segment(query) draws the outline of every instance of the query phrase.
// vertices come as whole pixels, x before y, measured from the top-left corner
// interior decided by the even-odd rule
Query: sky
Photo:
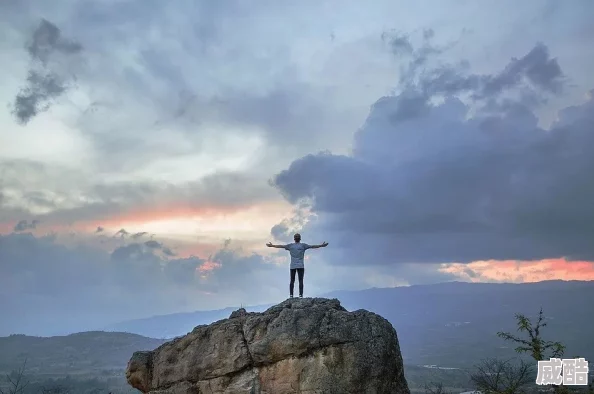
[[[221,1],[93,0],[5,0],[0,3],[0,315],[0,335],[15,333],[51,335],[98,328],[123,320],[169,313],[278,302],[288,297],[288,252],[265,247],[266,242],[286,244],[298,230],[307,244],[329,243],[329,247],[306,252],[305,296],[333,291],[457,281],[527,282],[551,279],[594,280],[594,154],[594,53],[593,2],[440,0],[411,2],[388,0]]]

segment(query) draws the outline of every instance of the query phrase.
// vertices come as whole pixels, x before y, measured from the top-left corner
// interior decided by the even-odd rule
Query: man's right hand
[[[272,247],[274,245],[270,242],[269,242],[265,245],[268,247]]]

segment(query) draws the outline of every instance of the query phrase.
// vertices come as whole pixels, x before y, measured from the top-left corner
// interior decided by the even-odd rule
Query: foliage
[[[0,387],[0,394],[94,394],[98,394],[105,393],[108,389],[108,385],[96,379],[91,379],[81,380],[68,377],[57,379],[48,379],[41,381],[33,381],[27,377],[25,373],[26,367],[26,361],[18,370],[13,371],[6,376],[6,388]]]
[[[506,332],[498,332],[498,336],[506,340],[510,340],[518,344],[515,350],[519,353],[528,353],[535,361],[545,360],[547,351],[551,350],[550,357],[557,358],[561,358],[565,350],[565,346],[559,342],[546,341],[541,338],[541,329],[548,325],[544,318],[542,307],[539,312],[538,319],[535,325],[525,316],[521,314],[516,314],[518,331],[528,333],[528,339],[521,338]]]
[[[505,332],[499,332],[498,336],[506,340],[510,340],[518,344],[515,350],[519,353],[528,353],[536,362],[552,358],[562,358],[566,347],[559,342],[545,341],[541,336],[541,329],[547,326],[541,307],[536,324],[532,323],[529,318],[521,314],[516,314],[517,325],[518,331],[528,334],[528,338],[521,338]],[[575,390],[573,390],[565,386],[552,385],[556,394],[566,394]],[[546,356],[550,350],[550,356]]]
[[[120,375],[125,368],[128,360],[135,350],[151,350],[161,345],[165,341],[127,333],[107,332],[85,332],[65,336],[45,337],[38,337],[19,335],[13,335],[9,337],[0,337],[0,376],[18,368],[26,358],[28,372],[48,377],[73,376],[98,376],[106,370],[117,370]]]
[[[518,364],[512,365],[507,361],[503,361],[493,358],[484,361],[477,366],[475,373],[471,375],[471,379],[475,385],[476,389],[486,394],[493,393],[513,394],[539,390],[527,389],[528,383],[534,382],[534,374],[530,365],[522,360]],[[542,337],[542,329],[547,326],[543,312],[541,307],[536,322],[532,321],[524,315],[516,313],[517,327],[518,331],[527,335],[527,338],[514,335],[507,332],[497,332],[498,337],[517,343],[516,352],[528,354],[537,362],[551,358],[562,358],[566,348],[561,342],[551,341],[545,341]],[[580,388],[559,385],[550,385],[556,394],[565,394],[586,391]],[[589,394],[594,394],[591,383],[587,389]]]

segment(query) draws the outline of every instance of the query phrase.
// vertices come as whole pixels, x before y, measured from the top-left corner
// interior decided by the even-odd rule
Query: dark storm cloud
[[[139,233],[134,233],[132,236],[133,239],[137,239],[147,235],[149,233],[147,232],[137,232]]]
[[[414,53],[414,49],[409,39],[406,35],[397,35],[390,38],[389,42],[392,52],[396,55],[410,55]],[[387,36],[383,36],[384,39]]]
[[[409,35],[385,33],[382,37],[396,57],[402,60],[408,59],[400,70],[400,103],[398,111],[406,116],[419,114],[425,109],[427,100],[437,95],[452,95],[470,93],[474,100],[497,100],[502,93],[519,92],[525,102],[529,100],[533,105],[544,99],[543,92],[557,94],[562,92],[566,79],[556,59],[551,57],[547,46],[539,42],[525,55],[520,58],[512,58],[505,68],[498,73],[490,75],[464,73],[468,66],[465,61],[458,64],[431,64],[433,60],[456,44],[456,42],[443,46],[437,46],[432,43],[434,35],[433,30],[425,30],[421,45],[415,50]]]
[[[176,256],[177,254],[174,252],[168,247],[162,247],[162,251],[165,256],[172,257]]]
[[[552,93],[560,93],[563,86],[563,74],[557,60],[551,58],[547,47],[543,43],[539,43],[527,54],[519,59],[513,59],[505,69],[488,83],[483,90],[483,94],[487,95],[493,92],[500,91],[508,87],[512,87],[520,82],[521,78],[525,78],[530,82],[536,86]]]
[[[33,70],[30,70],[27,77],[26,84],[17,95],[15,99],[13,113],[17,119],[21,124],[26,124],[39,113],[47,110],[50,106],[50,100],[61,95],[66,90],[66,86],[60,77],[51,73],[45,73]]]
[[[53,53],[72,54],[80,52],[82,50],[82,46],[78,43],[67,39],[63,37],[59,28],[50,22],[44,19],[42,19],[39,25],[34,32],[31,42],[27,46],[26,48],[32,59],[38,59],[42,64],[46,64]]]
[[[164,246],[161,243],[154,240],[149,240],[144,243],[144,245],[152,249],[160,249]]]
[[[0,303],[0,313],[10,315],[11,319],[0,324],[0,335],[24,331],[49,334],[64,332],[70,328],[75,330],[93,328],[93,324],[127,313],[133,313],[133,304],[142,307],[142,297],[147,302],[156,302],[157,309],[164,301],[163,292],[156,298],[154,293],[157,283],[170,290],[175,282],[159,270],[159,259],[137,245],[129,245],[116,249],[111,255],[102,250],[82,245],[67,248],[52,237],[36,237],[30,234],[13,234],[0,236],[0,295],[5,302]],[[79,322],[67,316],[66,309],[79,316]],[[29,316],[37,316],[33,321]],[[17,312],[27,310],[26,314]]]
[[[232,248],[232,243],[228,240],[221,249],[207,259],[211,262],[219,266],[209,273],[208,280],[205,285],[207,290],[214,293],[224,293],[229,288],[247,293],[253,292],[253,283],[260,283],[266,285],[260,287],[259,291],[260,295],[265,297],[268,292],[273,292],[280,288],[284,291],[286,283],[279,282],[278,278],[287,273],[286,268],[269,263],[263,256],[255,253],[248,255],[241,254]]]
[[[129,235],[129,232],[124,229],[119,229],[114,235],[114,237],[119,236],[121,237],[119,238],[124,238]]]
[[[0,270],[3,279],[12,279],[11,283],[6,284],[8,289],[22,285],[30,286],[30,291],[53,295],[62,291],[61,283],[71,286],[80,287],[92,284],[94,279],[102,279],[95,276],[96,253],[83,254],[89,249],[80,248],[74,252],[66,247],[55,242],[53,237],[36,237],[31,234],[20,234],[14,233],[0,237]],[[63,275],[78,279],[70,282]],[[84,258],[77,258],[84,255]]]
[[[26,220],[21,220],[16,224],[14,228],[14,232],[23,232],[23,231],[35,229],[39,223],[39,221],[37,220],[33,220],[30,222]]]
[[[69,87],[71,76],[65,75],[59,68],[63,66],[51,61],[78,53],[83,49],[80,44],[63,37],[59,28],[43,18],[32,35],[30,42],[25,46],[30,56],[31,62],[25,85],[17,95],[13,104],[13,115],[20,124],[25,124],[38,114],[50,108],[52,100],[63,94]]]
[[[427,76],[423,78],[420,85],[425,98],[438,94],[447,95],[462,93],[471,93],[474,100],[492,100],[498,98],[501,94],[516,91],[521,95],[522,101],[526,104],[537,104],[546,97],[543,93],[557,94],[562,92],[565,85],[566,80],[556,59],[550,56],[548,48],[543,43],[538,43],[530,52],[520,58],[513,58],[502,71],[494,75],[463,74],[459,67],[443,66],[430,71]]]
[[[539,43],[525,56],[512,60],[502,71],[493,75],[466,74],[458,67],[415,69],[416,80],[405,85],[399,93],[379,99],[373,106],[367,120],[355,137],[352,156],[342,156],[325,153],[306,156],[293,162],[289,168],[275,176],[274,183],[290,203],[308,199],[320,220],[305,227],[314,236],[321,235],[337,248],[331,258],[344,264],[418,262],[464,262],[487,259],[516,259],[525,260],[562,257],[573,259],[594,259],[594,209],[591,203],[594,198],[594,156],[591,149],[594,143],[594,102],[591,96],[586,103],[563,110],[549,131],[541,129],[531,108],[524,100],[526,91],[540,95],[559,92],[563,85],[563,75],[556,61],[551,59],[545,46]],[[442,97],[442,102],[431,102],[434,97]],[[467,118],[471,108],[475,114]]]
[[[201,305],[195,301],[203,297],[205,292],[235,292],[252,293],[255,283],[268,283],[268,288],[276,288],[272,278],[279,275],[280,268],[270,264],[262,256],[254,255],[243,256],[227,242],[215,255],[209,257],[167,258],[157,255],[154,248],[147,247],[145,243],[128,243],[110,252],[82,245],[67,247],[61,244],[52,237],[36,237],[31,234],[14,233],[9,235],[0,235],[0,296],[3,301],[0,305],[0,314],[12,317],[0,325],[0,335],[23,332],[39,335],[53,335],[69,332],[92,329],[135,316],[140,317],[179,310],[180,305]],[[209,259],[215,266],[201,272],[200,267]],[[17,313],[26,309],[28,313]]]

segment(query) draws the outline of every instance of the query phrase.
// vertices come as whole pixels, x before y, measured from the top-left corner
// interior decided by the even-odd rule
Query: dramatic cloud
[[[122,238],[124,238],[129,235],[129,232],[124,229],[119,229],[114,235],[114,236],[118,236]]]
[[[490,76],[464,73],[462,69],[447,65],[439,68],[411,67],[416,81],[407,81],[400,92],[380,99],[374,104],[367,120],[355,137],[352,156],[333,155],[328,153],[306,156],[293,162],[289,168],[275,176],[274,183],[292,204],[307,198],[318,218],[305,228],[315,235],[330,238],[338,249],[335,261],[343,264],[421,262],[470,262],[474,260],[529,260],[562,257],[585,260],[593,260],[594,210],[590,202],[594,197],[594,188],[589,180],[594,170],[594,159],[590,148],[594,142],[594,101],[591,95],[585,103],[561,110],[557,120],[548,130],[538,127],[538,120],[524,99],[559,92],[563,85],[562,71],[543,44],[539,44],[526,55],[510,61],[501,72]],[[413,54],[412,65],[417,65],[419,56],[400,38],[396,46]]]
[[[564,259],[548,259],[546,260],[531,262],[509,261],[478,261],[467,264],[453,263],[440,268],[440,272],[450,273],[465,281],[474,282],[514,282],[519,283],[532,282],[561,279],[566,280],[594,280],[594,262],[580,261],[568,261]]]
[[[271,230],[271,234],[274,239],[287,243],[292,242],[294,234],[307,224],[310,213],[307,204],[302,203],[297,205],[293,211],[293,215],[290,219],[285,219],[280,223],[273,226]]]
[[[31,63],[25,85],[15,98],[13,113],[19,123],[26,124],[39,113],[49,109],[52,100],[63,94],[68,88],[71,76],[63,72],[68,69],[59,61],[65,57],[79,52],[83,49],[80,44],[62,37],[60,29],[47,20],[43,19],[33,33],[31,41],[26,47],[31,59]]]
[[[50,22],[44,19],[43,18],[39,25],[33,34],[32,41],[27,45],[27,49],[32,59],[38,60],[44,65],[48,63],[50,57],[53,53],[72,54],[82,51],[82,46],[78,43],[66,39],[61,36],[60,29]]]
[[[139,223],[154,220],[162,220],[239,211],[259,203],[277,200],[276,193],[264,180],[260,181],[252,175],[233,172],[218,172],[195,181],[180,184],[157,180],[131,182],[94,182],[86,172],[50,166],[28,161],[0,161],[0,173],[3,177],[0,187],[9,192],[0,202],[4,208],[0,221],[19,220],[26,214],[49,225],[60,225],[81,223],[99,233],[122,223]],[[148,235],[145,231],[131,234],[125,229],[118,230],[116,236],[137,238]],[[96,222],[102,223],[98,228]]]
[[[286,252],[265,248],[266,241],[288,242],[297,230],[309,244],[328,241],[331,247],[308,254],[307,294],[320,294],[331,290],[428,283],[472,276],[494,281],[498,258],[562,257],[588,259],[591,216],[589,183],[580,181],[590,170],[589,139],[591,103],[583,104],[581,95],[594,85],[591,16],[594,2],[522,2],[502,0],[493,5],[445,0],[436,6],[380,0],[362,6],[360,0],[341,0],[339,13],[334,2],[266,0],[260,2],[180,0],[174,3],[140,0],[12,0],[0,2],[0,87],[0,189],[0,270],[1,313],[12,323],[0,323],[0,331],[60,330],[161,313],[231,305],[274,302],[287,296]],[[469,272],[448,263],[486,259],[490,268],[468,265]],[[71,320],[65,311],[77,311]]]
[[[259,285],[259,294],[253,299],[263,302],[270,297],[278,297],[285,292],[285,284],[274,280],[287,268],[278,266],[268,258],[243,252],[227,242],[214,256],[169,259],[155,254],[154,242],[138,243],[132,242],[116,248],[110,253],[82,244],[67,248],[51,237],[36,237],[31,234],[12,234],[0,237],[0,297],[4,300],[0,305],[0,314],[12,317],[4,320],[0,326],[0,335],[21,332],[47,335],[97,328],[135,316],[140,317],[167,312],[231,306],[244,294],[253,292],[255,283],[267,282],[267,291],[263,292]],[[40,327],[39,321],[46,322]]]
[[[150,248],[156,249],[160,249],[164,246],[162,244],[158,242],[153,240],[149,240],[144,243],[144,245]]]
[[[177,254],[170,249],[171,248],[165,247],[161,247],[161,249],[164,255],[169,257],[173,257],[177,255]]]
[[[148,234],[147,232],[139,232],[132,235],[133,240],[134,239],[137,239],[142,237]]]
[[[384,35],[384,40],[388,41],[393,52],[399,59],[411,58],[401,69],[399,84],[399,104],[392,116],[395,120],[416,117],[429,111],[430,100],[437,96],[444,97],[462,95],[470,96],[475,105],[479,103],[494,110],[500,110],[502,106],[520,104],[531,106],[544,103],[546,97],[543,93],[557,94],[562,92],[565,78],[556,59],[550,57],[549,50],[543,43],[539,43],[525,55],[520,58],[512,58],[503,70],[495,74],[475,74],[467,72],[468,66],[465,61],[458,64],[445,64],[438,62],[438,56],[447,51],[453,44],[443,47],[437,47],[432,44],[433,32],[424,31],[423,42],[419,49],[415,49],[407,36],[397,35]],[[511,102],[507,95],[515,95],[516,100]]]
[[[15,225],[14,230],[16,232],[21,232],[25,231],[29,229],[34,229],[38,226],[36,225],[40,222],[38,220],[34,220],[30,222],[26,220],[21,220]]]

